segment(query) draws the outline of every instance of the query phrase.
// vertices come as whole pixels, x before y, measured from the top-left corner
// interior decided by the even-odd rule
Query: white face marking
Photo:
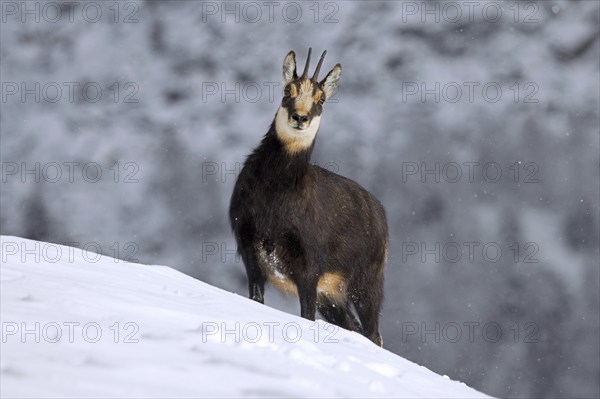
[[[312,145],[320,124],[320,116],[313,117],[311,123],[307,128],[300,130],[291,126],[289,122],[289,114],[286,108],[280,107],[277,113],[275,122],[276,132],[279,138],[290,153],[294,153],[310,147]]]
[[[298,94],[295,99],[296,110],[297,109],[299,113],[303,114],[307,114],[310,110],[313,105],[313,87],[311,82],[305,79],[300,85],[300,89]]]

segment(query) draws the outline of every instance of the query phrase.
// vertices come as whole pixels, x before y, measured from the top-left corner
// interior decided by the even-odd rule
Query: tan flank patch
[[[347,295],[347,281],[341,274],[337,273],[326,273],[320,277],[318,284],[318,293],[323,294],[328,298],[333,301],[339,303],[345,303]]]
[[[330,300],[336,303],[345,303],[347,299],[347,282],[341,274],[335,273],[326,273],[322,276],[321,276],[318,282],[317,290],[318,294],[325,295]],[[298,290],[296,284],[286,276],[284,277],[280,275],[270,274],[268,276],[269,282],[278,289],[289,295],[298,295]]]
[[[257,242],[256,247],[258,254],[258,260],[259,266],[267,278],[269,282],[282,291],[288,294],[297,294],[297,289],[295,285],[281,270],[281,261],[277,252],[274,251],[268,254],[262,244]]]
[[[298,295],[297,287],[293,281],[286,277],[277,276],[273,274],[269,274],[268,277],[269,282],[278,289],[287,294],[292,295]]]

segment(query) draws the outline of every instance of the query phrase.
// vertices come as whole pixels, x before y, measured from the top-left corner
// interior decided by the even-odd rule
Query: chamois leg
[[[348,330],[358,332],[362,334],[362,329],[359,322],[350,311],[349,305],[348,301],[344,304],[337,303],[331,300],[325,295],[319,295],[317,305],[319,312],[328,322]]]
[[[300,302],[301,312],[301,317],[314,321],[316,314],[318,276],[317,272],[319,259],[311,257],[309,251],[307,256],[306,246],[295,232],[290,232],[284,235],[284,245],[289,265],[289,270],[293,271],[291,278],[296,285]]]
[[[248,281],[249,293],[249,298],[256,301],[260,303],[264,303],[264,288],[266,279],[258,265],[257,261],[257,257],[255,252],[249,249],[245,257],[242,253],[242,258],[244,262],[246,269]]]
[[[351,296],[361,323],[363,331],[363,335],[370,339],[377,345],[382,346],[383,343],[381,335],[379,331],[379,314],[383,298],[383,274],[381,273],[369,284],[366,285],[370,288],[367,290],[361,290],[355,295]]]
[[[241,256],[246,269],[249,291],[249,298],[260,303],[264,303],[264,289],[266,278],[263,273],[258,264],[257,249],[249,228],[245,228],[237,241],[238,243],[238,251]]]
[[[260,276],[254,275],[251,278],[248,273],[249,298],[258,302],[264,305],[264,291],[265,279],[261,274]]]
[[[310,279],[303,282],[299,284],[297,283],[299,297],[300,301],[301,311],[301,317],[314,321],[316,316],[317,296],[317,279]]]

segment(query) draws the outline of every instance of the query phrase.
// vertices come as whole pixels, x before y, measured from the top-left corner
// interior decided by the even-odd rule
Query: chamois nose
[[[299,123],[304,123],[304,122],[308,121],[308,116],[304,115],[300,115],[297,113],[295,113],[292,115],[292,119]]]

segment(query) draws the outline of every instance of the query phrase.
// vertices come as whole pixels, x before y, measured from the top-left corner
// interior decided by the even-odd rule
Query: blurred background
[[[2,2],[1,49],[2,104],[0,112],[2,173],[0,233],[71,245],[136,262],[167,265],[216,286],[247,296],[246,276],[227,222],[229,196],[244,159],[266,132],[282,97],[281,71],[284,55],[293,48],[302,69],[309,45],[317,54],[326,49],[325,72],[338,62],[344,66],[339,90],[326,104],[312,161],[359,182],[381,200],[387,211],[390,234],[390,252],[386,275],[386,299],[380,320],[386,349],[491,395],[506,397],[599,397],[599,68],[600,3],[593,1],[512,1],[416,2],[237,2],[163,1],[117,2]],[[266,298],[267,305],[298,314],[297,300],[269,289]]]

